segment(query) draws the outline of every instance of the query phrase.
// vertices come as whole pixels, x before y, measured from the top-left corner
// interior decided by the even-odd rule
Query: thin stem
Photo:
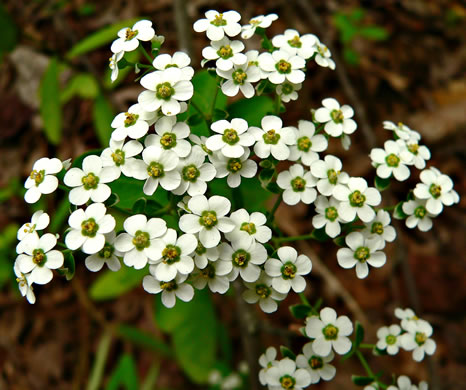
[[[358,358],[361,364],[365,370],[368,376],[369,376],[374,379],[375,379],[375,377],[367,361],[361,352],[362,351],[356,350],[356,355]]]
[[[270,214],[268,218],[268,222],[272,222],[274,219],[275,212],[276,212],[282,201],[282,196],[281,192],[277,198],[277,199],[270,212]]]
[[[59,183],[58,188],[64,191],[69,192],[70,190],[71,189],[66,186],[62,184],[60,184]]]
[[[360,343],[359,348],[367,349],[371,349],[375,348],[375,344],[363,344],[365,343],[361,344]]]
[[[307,234],[303,235],[288,237],[283,237],[275,238],[275,241],[280,242],[290,242],[294,241],[311,239],[312,237],[312,233]]]
[[[280,111],[281,101],[280,95],[276,94],[275,99],[275,112],[278,117],[280,115]]]
[[[303,292],[299,293],[299,295],[300,298],[302,303],[305,305],[312,307],[312,306],[307,298]]]
[[[146,58],[149,62],[151,65],[153,61],[153,59],[149,54],[145,48],[141,45],[139,46],[141,53],[142,51],[142,53]]]
[[[190,105],[196,109],[205,121],[208,122],[208,118],[207,117],[201,109],[195,104],[193,100],[191,100],[190,103]]]

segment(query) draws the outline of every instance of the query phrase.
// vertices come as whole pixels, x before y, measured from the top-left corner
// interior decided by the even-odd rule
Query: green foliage
[[[354,348],[358,348],[360,344],[361,344],[364,338],[364,329],[363,327],[359,321],[356,321],[355,326],[355,333]]]
[[[84,99],[91,99],[96,98],[99,92],[98,84],[95,79],[91,74],[87,73],[79,73],[74,76],[70,80],[61,93],[60,98],[60,102],[63,104],[67,102],[76,95]]]
[[[110,139],[111,134],[112,130],[111,123],[113,120],[115,115],[114,111],[112,107],[105,96],[101,92],[96,98],[94,102],[93,111],[93,118],[95,130],[100,143],[103,146],[107,146]]]
[[[374,379],[370,377],[360,376],[352,375],[352,380],[355,385],[360,386],[366,386],[374,382]]]
[[[132,356],[127,354],[123,354],[120,358],[109,380],[105,390],[119,390],[123,389],[130,390],[139,390],[139,383],[137,371],[136,364]]]
[[[404,202],[402,201],[396,205],[393,213],[393,217],[396,219],[401,219],[399,220],[405,219],[409,216],[403,212],[402,206]]]
[[[17,230],[18,232],[19,226],[16,224],[8,224],[5,228],[0,235],[0,288],[3,286],[13,273],[13,268],[12,266],[14,259],[15,254],[12,248],[16,240]]]
[[[73,254],[70,250],[67,250],[63,251],[64,258],[64,262],[63,266],[59,269],[57,270],[60,275],[65,276],[68,281],[72,279],[74,277],[75,271],[75,262]]]
[[[242,118],[246,120],[250,126],[255,126],[260,127],[262,118],[267,115],[274,114],[274,101],[270,97],[266,96],[255,96],[249,99],[242,99],[229,105],[228,110],[230,118]]]
[[[311,313],[312,309],[310,306],[303,304],[297,304],[289,306],[289,309],[292,315],[297,319],[304,319],[308,317]]]
[[[280,351],[283,358],[289,358],[293,360],[297,359],[296,358],[296,355],[288,348],[284,346],[280,346]]]
[[[122,83],[125,79],[130,73],[134,72],[134,64],[139,62],[142,54],[139,50],[136,50],[131,52],[125,53],[124,57],[118,64],[120,69],[119,70],[118,76],[114,82],[111,81],[111,76],[112,70],[108,67],[105,72],[105,75],[102,81],[104,88],[109,89],[113,89]],[[124,68],[120,68],[120,66],[125,60],[127,64]]]
[[[126,340],[145,349],[155,352],[160,355],[163,355],[168,357],[172,355],[172,352],[169,346],[162,341],[156,338],[152,334],[139,330],[139,329],[129,325],[122,324],[118,326],[117,331],[120,336]]]
[[[178,299],[174,308],[170,309],[163,306],[160,299],[160,295],[156,297],[155,318],[158,325],[161,329],[171,335],[175,355],[181,367],[192,380],[197,383],[206,383],[209,374],[216,362],[218,343],[218,324],[211,299],[207,291],[197,291],[191,302],[183,302]]]
[[[376,188],[380,191],[383,191],[389,188],[390,184],[390,178],[383,179],[378,176],[375,176],[375,184]]]
[[[46,70],[42,79],[39,91],[40,103],[40,112],[44,127],[45,133],[50,143],[56,145],[60,142],[62,134],[62,114],[60,100],[59,75],[58,62],[56,58],[52,58],[47,69]]]
[[[10,15],[7,12],[3,4],[0,2],[0,34],[1,38],[0,43],[0,64],[2,61],[3,55],[8,52],[12,51],[15,47],[17,43],[18,39],[18,29]]]

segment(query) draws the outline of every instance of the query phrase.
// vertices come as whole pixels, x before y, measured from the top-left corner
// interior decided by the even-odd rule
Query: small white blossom
[[[328,67],[333,70],[335,69],[335,62],[329,57],[331,57],[331,53],[327,46],[322,43],[318,40],[317,39],[316,46],[316,52],[315,61],[319,66],[324,67]]]
[[[70,187],[74,187],[69,194],[69,199],[70,203],[79,206],[84,204],[90,200],[98,203],[103,202],[111,196],[111,188],[105,183],[110,183],[118,178],[121,172],[116,166],[108,167],[103,167],[103,163],[101,157],[95,155],[91,155],[84,158],[82,165],[82,169],[78,168],[72,168],[64,175],[64,184]]]
[[[148,20],[142,20],[135,23],[132,28],[126,27],[119,30],[118,34],[117,34],[119,38],[114,41],[111,46],[111,51],[114,53],[125,52],[129,52],[135,50],[139,45],[139,41],[149,41],[155,36],[155,32],[152,26],[152,22]]]
[[[297,370],[295,361],[288,358],[284,358],[277,363],[276,365],[269,368],[266,375],[268,384],[273,390],[285,389],[302,390],[308,386],[311,382],[310,374],[305,369],[299,368]]]
[[[297,293],[304,291],[306,285],[306,281],[303,276],[308,274],[311,272],[312,266],[311,260],[305,255],[298,255],[296,249],[288,246],[280,247],[277,252],[279,259],[269,258],[265,264],[265,271],[267,275],[273,278],[272,285],[274,289],[281,293],[286,294],[292,289]]]
[[[378,239],[380,244],[379,249],[383,249],[385,246],[385,242],[393,242],[396,237],[396,231],[394,227],[390,225],[391,220],[390,213],[384,210],[379,210],[374,220],[365,224],[366,228],[362,231],[368,238],[373,239]]]
[[[211,128],[214,132],[219,133],[209,137],[206,142],[206,147],[213,151],[217,151],[220,150],[225,157],[232,158],[240,158],[248,147],[254,144],[254,137],[248,130],[248,124],[246,120],[239,118],[235,118],[230,121],[224,120],[220,120],[212,123]]]
[[[316,181],[309,170],[305,172],[303,166],[300,164],[294,164],[288,170],[280,172],[277,177],[277,185],[284,190],[283,197],[284,202],[289,205],[294,205],[300,202],[307,204],[313,203],[317,196],[317,192],[315,189]]]
[[[16,280],[18,284],[18,287],[22,296],[26,298],[30,304],[35,304],[36,298],[33,289],[32,282],[29,282],[30,274],[25,274],[21,272],[18,262],[15,262],[14,267],[14,271],[16,276]]]
[[[136,159],[133,157],[137,155],[143,150],[142,144],[136,140],[132,140],[124,144],[124,141],[115,141],[114,139],[110,139],[110,143],[109,148],[104,149],[101,154],[102,164],[103,167],[115,167],[127,177],[132,177]]]
[[[264,244],[270,240],[272,236],[272,231],[266,224],[266,216],[262,213],[258,212],[254,212],[250,214],[244,209],[239,209],[230,214],[230,218],[235,224],[234,230],[226,234],[227,239],[231,241],[237,241],[242,242],[255,241]]]
[[[356,130],[357,126],[356,122],[352,119],[354,112],[352,108],[348,105],[341,106],[337,100],[333,98],[327,98],[322,101],[323,107],[316,109],[314,116],[316,120],[321,123],[325,123],[324,129],[331,137],[340,137],[343,133],[347,134],[351,134]]]
[[[377,330],[377,336],[379,340],[376,345],[378,349],[383,350],[387,350],[388,355],[396,355],[399,351],[401,340],[400,333],[401,335],[401,327],[395,324],[388,327],[386,326],[382,327]]]
[[[326,150],[328,146],[328,142],[324,135],[320,134],[315,135],[315,127],[312,122],[305,120],[300,120],[298,123],[298,129],[295,129],[296,133],[296,145],[292,145],[290,148],[291,154],[290,152],[289,160],[293,161],[297,161],[300,159],[302,164],[309,166],[320,158],[317,152],[321,152]]]
[[[204,268],[211,262],[216,262],[219,257],[219,252],[218,247],[205,248],[200,241],[195,249],[194,258],[195,266],[200,269]],[[232,270],[230,269],[227,273],[228,273]]]
[[[246,98],[250,98],[254,96],[255,91],[253,86],[251,83],[259,81],[261,78],[261,73],[258,67],[254,65],[250,65],[247,61],[242,64],[234,64],[230,70],[226,71],[217,68],[217,74],[225,79],[221,87],[223,93],[227,96],[236,96],[240,90]]]
[[[404,181],[410,177],[410,171],[407,165],[409,161],[401,146],[395,141],[389,140],[384,143],[384,149],[378,148],[371,149],[370,157],[372,160],[372,164],[377,168],[376,170],[377,176],[386,179],[393,175],[397,181]]]
[[[28,236],[32,234],[37,235],[37,231],[40,231],[44,229],[49,225],[50,219],[49,215],[42,210],[39,210],[34,213],[31,218],[31,221],[22,225],[18,230],[17,234],[17,238],[20,242],[18,244],[16,248],[17,253],[23,253],[22,246],[22,241]]]
[[[178,157],[183,158],[189,155],[191,148],[191,144],[186,139],[190,133],[190,127],[184,122],[177,122],[175,116],[170,117],[163,117],[155,123],[155,128],[156,134],[151,134],[147,136],[144,142],[146,147],[153,146],[158,146],[165,150],[170,150],[176,153]]]
[[[208,61],[216,60],[216,68],[222,71],[228,71],[232,69],[234,65],[242,65],[246,63],[247,59],[246,55],[241,52],[244,50],[244,45],[241,41],[235,40],[231,40],[225,37],[218,41],[212,41],[210,46],[205,47],[202,51],[202,56],[206,59],[201,63],[203,64]]]
[[[205,30],[208,38],[213,41],[217,41],[222,39],[226,35],[233,37],[237,35],[241,32],[241,25],[237,22],[241,19],[241,15],[235,11],[229,11],[222,13],[220,13],[214,10],[210,10],[205,13],[206,18],[198,20],[194,23],[193,28],[196,32],[204,32]]]
[[[346,173],[341,171],[342,167],[341,160],[332,155],[328,155],[322,160],[318,160],[313,162],[310,168],[313,176],[319,179],[317,183],[317,188],[320,193],[325,196],[329,196],[333,195],[337,185],[340,184],[344,185],[348,183],[349,179],[349,175]]]
[[[315,352],[312,346],[313,342],[309,342],[303,346],[303,354],[298,355],[296,358],[297,367],[306,369],[311,377],[311,384],[319,383],[320,379],[327,381],[333,379],[336,373],[336,368],[332,365],[328,363],[333,360],[334,356],[333,350],[326,356],[321,356]]]
[[[340,202],[333,197],[327,198],[321,195],[319,195],[314,203],[316,208],[316,212],[317,214],[313,217],[312,222],[313,226],[317,229],[323,228],[325,225],[325,232],[329,237],[334,238],[338,236],[341,232],[341,228],[340,224],[344,221],[339,217],[338,210]]]
[[[209,262],[204,268],[193,271],[193,284],[195,288],[200,289],[204,289],[207,285],[212,292],[217,292],[221,294],[226,293],[230,285],[230,282],[228,276],[232,269],[232,265],[231,262],[219,261],[215,261],[213,262]]]
[[[254,304],[258,302],[261,309],[266,313],[271,313],[276,311],[278,307],[277,302],[282,300],[286,298],[286,294],[278,293],[272,286],[272,279],[263,272],[262,273],[258,280],[252,283],[246,282],[245,285],[247,288],[242,295],[244,300],[250,304]]]
[[[281,84],[285,82],[285,80],[295,84],[302,83],[305,78],[305,74],[303,70],[305,67],[305,60],[299,56],[291,54],[284,50],[277,50],[271,53],[266,52],[259,55],[258,59],[260,68],[267,73],[267,77],[272,84]]]
[[[219,178],[227,177],[227,183],[230,188],[236,188],[240,186],[242,177],[251,178],[255,176],[257,172],[257,163],[249,158],[250,153],[249,149],[246,149],[243,155],[238,158],[230,158],[226,157],[220,152],[213,153],[209,158],[216,170],[216,177]]]
[[[207,148],[206,143],[206,142],[208,138],[204,136],[200,136],[200,137],[192,133],[189,136],[189,140],[196,145],[200,146],[205,153],[210,156],[213,152],[209,149]]]
[[[191,60],[189,56],[184,52],[178,51],[173,54],[173,56],[166,54],[160,54],[153,60],[152,64],[156,69],[162,71],[171,67],[179,68],[182,73],[181,79],[187,81],[191,80],[194,74],[194,69],[190,65]]]
[[[399,376],[397,380],[397,386],[390,385],[387,389],[388,390],[418,390],[418,388],[416,385],[412,384],[410,378],[406,376]],[[428,386],[426,382],[422,381],[419,384],[419,390],[427,390]]]
[[[145,276],[143,280],[143,289],[152,294],[157,294],[161,292],[161,299],[164,306],[171,308],[175,306],[177,298],[185,302],[191,301],[194,295],[194,289],[190,284],[186,283],[187,275],[178,274],[175,279],[167,282],[165,281],[159,281],[151,275]]]
[[[402,204],[402,209],[405,214],[408,215],[405,222],[407,227],[411,229],[418,227],[419,230],[425,232],[431,229],[433,224],[432,220],[436,215],[429,213],[426,207],[426,200],[414,199],[416,200],[410,200]]]
[[[278,15],[274,13],[266,15],[260,15],[256,16],[249,20],[249,23],[243,26],[242,25],[241,37],[244,39],[250,39],[254,34],[257,28],[259,27],[264,29],[270,27],[273,21],[278,20]]]
[[[245,53],[247,60],[248,67],[255,67],[259,70],[260,78],[262,79],[266,79],[267,77],[268,72],[263,71],[260,67],[259,64],[259,56],[260,54],[258,50],[250,50]]]
[[[305,330],[307,336],[315,339],[312,344],[312,347],[316,354],[320,356],[325,356],[329,355],[332,349],[337,353],[342,355],[348,352],[351,348],[352,344],[350,340],[347,336],[351,335],[353,331],[353,326],[350,320],[347,316],[341,316],[337,317],[336,311],[331,308],[327,307],[320,310],[320,318],[314,317],[308,318]]]
[[[316,44],[318,40],[316,36],[312,34],[307,34],[300,36],[299,32],[293,29],[287,29],[283,34],[273,37],[272,42],[273,45],[278,48],[284,50],[288,52],[292,55],[297,55],[305,60],[311,57],[316,51]]]
[[[405,330],[408,332],[401,336],[401,347],[408,351],[413,351],[413,359],[418,362],[424,359],[425,354],[432,355],[436,349],[436,342],[430,338],[433,333],[433,328],[426,320],[418,320],[416,321],[408,321],[405,325]]]
[[[384,121],[383,123],[383,127],[387,130],[393,131],[396,135],[399,138],[403,140],[409,140],[410,138],[414,138],[414,139],[419,141],[421,139],[421,135],[418,132],[411,129],[409,127],[404,124],[400,122],[396,125],[396,124],[390,121]]]
[[[394,312],[395,316],[399,319],[401,320],[401,326],[405,331],[406,329],[406,325],[410,322],[416,322],[420,320],[415,313],[411,308],[402,309],[400,308],[396,308]]]
[[[232,270],[228,277],[232,281],[236,279],[239,274],[245,282],[254,282],[258,280],[261,272],[260,265],[264,264],[267,259],[267,252],[265,248],[262,244],[253,242],[247,242],[233,241],[231,245],[224,243],[219,245],[220,260],[228,262],[232,264]]]
[[[276,360],[277,354],[277,350],[273,347],[268,347],[266,351],[259,357],[259,363],[262,368],[259,372],[259,379],[260,383],[264,386],[267,385],[267,371],[272,367],[278,364],[278,361]]]
[[[123,253],[117,250],[114,245],[115,244],[116,234],[114,230],[110,232],[105,234],[105,243],[103,248],[98,252],[89,256],[85,260],[85,264],[88,269],[93,272],[99,272],[105,264],[112,271],[116,272],[121,269],[121,264],[118,257],[122,257]]]
[[[294,101],[298,99],[298,93],[297,91],[301,90],[302,86],[302,83],[296,83],[298,84],[287,82],[289,81],[285,81],[285,82],[276,86],[276,91],[277,95],[279,95],[282,101],[286,103],[290,102],[291,100]]]
[[[156,113],[145,111],[140,104],[135,104],[130,106],[127,112],[120,113],[114,118],[110,126],[115,129],[111,134],[111,138],[116,141],[122,141],[127,137],[134,139],[138,139],[146,135],[149,129],[149,125],[155,122],[156,117]]]
[[[424,169],[426,165],[426,161],[430,159],[431,155],[430,151],[427,147],[423,145],[419,145],[418,140],[414,137],[412,137],[407,140],[401,139],[396,141],[400,147],[402,152],[401,153],[403,157],[408,163],[410,165],[414,165],[418,169]]]
[[[45,157],[36,161],[33,166],[32,170],[24,185],[27,191],[25,192],[24,198],[27,203],[36,203],[40,198],[42,194],[49,194],[55,191],[58,186],[58,180],[55,175],[61,171],[63,167],[63,163],[59,159],[55,158],[50,159]]]
[[[109,60],[109,67],[111,70],[111,81],[114,82],[117,78],[119,73],[118,62],[122,59],[124,55],[124,51],[120,51],[122,52],[114,53],[112,56]]]

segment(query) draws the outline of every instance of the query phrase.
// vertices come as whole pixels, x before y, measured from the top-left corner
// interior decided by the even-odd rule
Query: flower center
[[[440,197],[441,195],[441,190],[442,192],[441,186],[435,184],[431,184],[429,190],[430,194],[436,199]]]
[[[263,134],[263,137],[265,144],[269,144],[276,145],[278,142],[280,138],[280,134],[277,133],[275,129],[270,129],[272,130],[269,130]]]
[[[165,67],[165,69],[172,68],[178,68],[180,67],[176,64],[167,64]]]
[[[372,225],[371,229],[371,233],[381,235],[384,233],[384,227],[382,223],[378,222],[374,222]]]
[[[426,334],[423,332],[416,332],[415,337],[415,342],[420,346],[422,346],[426,342],[428,338]]]
[[[193,164],[186,166],[182,169],[182,173],[183,179],[184,181],[195,182],[200,175],[200,172],[198,168]]]
[[[249,22],[249,24],[250,24],[255,27],[259,26],[261,24],[261,20],[253,19],[252,18]]]
[[[398,167],[400,160],[400,158],[394,154],[392,153],[387,156],[386,156],[385,160],[388,166],[391,167]]]
[[[110,259],[113,256],[114,252],[115,249],[113,245],[106,243],[104,247],[98,252],[99,257],[106,259]]]
[[[177,139],[176,134],[166,132],[168,133],[164,133],[160,140],[160,143],[164,149],[170,149],[177,145],[177,141],[176,143]]]
[[[42,249],[34,249],[33,252],[32,261],[37,265],[40,267],[44,265],[47,259],[47,257]]]
[[[291,180],[291,186],[294,192],[302,192],[305,190],[306,182],[303,178],[298,176]]]
[[[210,22],[211,24],[217,27],[219,27],[227,25],[227,21],[223,18],[223,14],[221,13],[217,15],[216,15],[214,19]]]
[[[250,235],[252,235],[256,233],[256,228],[254,223],[250,222],[243,222],[240,228],[241,231],[245,231],[246,232]]]
[[[217,225],[218,221],[217,216],[215,211],[211,211],[207,210],[202,212],[201,216],[199,221],[201,225],[208,229],[209,229]]]
[[[240,250],[235,251],[232,256],[233,265],[242,268],[247,267],[249,261],[251,257],[249,253],[242,249],[238,249]]]
[[[135,246],[138,251],[141,251],[146,248],[150,246],[150,237],[148,233],[140,230],[138,230],[134,236],[132,240],[133,245]]]
[[[368,247],[358,247],[354,253],[354,258],[360,262],[363,263],[367,261],[370,257],[370,251]]]
[[[288,62],[282,59],[277,63],[276,63],[275,67],[279,73],[283,74],[287,74],[291,73],[292,69],[292,65]]]
[[[131,28],[127,28],[125,34],[125,40],[128,41],[132,39],[138,35],[138,30],[132,30]]]
[[[195,250],[195,251],[197,255],[201,255],[207,252],[207,249],[201,244],[203,243],[198,242],[198,244]]]
[[[166,100],[170,100],[171,96],[175,93],[175,91],[171,84],[168,82],[163,82],[165,83],[161,83],[156,86],[156,97],[159,99]]]
[[[221,47],[220,48],[217,52],[218,55],[223,59],[227,59],[233,57],[233,51],[230,45],[226,45]]]
[[[338,218],[338,212],[336,208],[334,207],[329,207],[325,209],[325,218],[333,222]]]
[[[287,41],[290,46],[296,48],[301,48],[302,46],[302,42],[300,41],[300,37],[297,35],[296,34],[293,38]]]
[[[324,45],[317,45],[317,49],[318,53],[321,57],[325,57],[327,54],[328,48]]]
[[[424,206],[418,206],[414,211],[414,213],[415,217],[419,219],[423,219],[425,216],[427,212]]]
[[[254,61],[252,60],[248,62],[248,66],[259,66],[259,62],[258,61]]]
[[[116,149],[111,155],[112,158],[116,166],[120,166],[125,164],[125,152],[120,149]]]
[[[236,69],[232,74],[232,78],[235,84],[243,85],[245,82],[247,78],[247,74],[241,69]]]
[[[227,165],[226,167],[229,172],[235,173],[241,170],[242,168],[242,163],[240,159],[238,158],[230,158],[227,163]]]
[[[286,83],[282,85],[282,94],[286,95],[290,94],[294,91],[294,87],[290,84],[288,83]]]
[[[125,127],[129,127],[134,125],[137,121],[139,117],[139,115],[132,113],[126,112],[125,114],[125,118],[124,123]]]
[[[170,292],[175,290],[178,289],[178,286],[175,280],[173,280],[169,282],[162,282],[160,283],[160,287],[162,290]]]
[[[41,171],[33,170],[30,174],[30,178],[35,181],[35,185],[37,186],[43,182],[45,177],[45,170],[39,170]]]
[[[163,263],[168,264],[172,264],[179,261],[180,260],[181,250],[179,247],[172,245],[167,245],[163,251],[162,252]]]
[[[350,205],[353,207],[363,207],[364,203],[365,203],[366,197],[358,190],[357,190],[352,193],[349,196]]]
[[[222,137],[222,140],[226,143],[230,145],[233,145],[237,143],[240,139],[236,130],[234,129],[226,129]]]
[[[155,178],[159,178],[164,176],[164,169],[163,165],[157,162],[151,162],[147,169],[148,175],[151,177]]]
[[[99,177],[92,173],[88,173],[87,175],[82,178],[82,181],[84,189],[87,190],[96,189],[98,185],[99,181]]]
[[[99,227],[94,218],[90,218],[86,220],[84,220],[81,224],[81,232],[83,236],[90,237],[95,237],[98,231]]]
[[[26,223],[25,226],[24,233],[31,233],[35,231],[36,225],[37,224],[30,225],[32,224]]]
[[[397,337],[393,335],[392,336],[391,334],[386,336],[386,343],[389,345],[394,345],[396,343],[397,339]]]
[[[311,368],[315,370],[318,369],[322,368],[324,364],[322,358],[318,356],[313,355],[308,361]]]
[[[307,152],[309,151],[312,145],[312,143],[308,136],[302,136],[304,137],[300,137],[297,141],[297,146],[298,150],[302,151]]]
[[[269,297],[271,294],[271,289],[267,286],[263,284],[258,284],[260,285],[256,285],[255,289],[256,293],[261,299],[265,299]]]
[[[341,110],[340,110],[335,109],[331,111],[330,115],[333,122],[339,124],[343,123],[344,117],[344,116]]]
[[[216,275],[215,270],[215,268],[213,264],[209,263],[205,268],[200,271],[202,277],[206,278],[207,279],[214,279]]]
[[[333,325],[331,324],[329,324],[325,326],[322,331],[324,336],[326,340],[336,340],[338,336],[339,329]]]
[[[296,379],[289,375],[285,375],[280,378],[280,383],[283,389],[291,390],[295,388],[294,387],[296,382]]]
[[[412,154],[417,155],[418,153],[419,145],[417,144],[409,144],[407,147],[407,148]]]
[[[281,267],[281,271],[283,279],[293,279],[296,275],[297,269],[296,265],[291,262],[287,262]]]

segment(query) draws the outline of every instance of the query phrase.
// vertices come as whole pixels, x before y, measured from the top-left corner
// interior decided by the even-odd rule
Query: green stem
[[[220,88],[220,87],[218,84],[217,87],[214,93],[214,98],[213,96],[212,103],[210,109],[210,122],[212,121],[213,115],[215,108],[216,101]],[[217,76],[217,85],[219,82],[219,76]],[[210,125],[209,123],[209,127],[210,129]]]
[[[232,189],[233,200],[234,204],[236,210],[244,207],[244,204],[242,195],[240,187],[237,187]]]
[[[60,184],[59,183],[58,188],[64,191],[69,192],[70,190],[70,188],[62,184]]]
[[[142,51],[142,53],[146,58],[149,62],[151,65],[153,61],[153,59],[149,54],[145,48],[141,45],[139,46],[141,53]]]
[[[209,119],[199,107],[195,104],[193,100],[191,100],[190,103],[191,106],[201,115],[203,119],[207,122],[209,121]]]
[[[308,233],[310,234],[300,235],[299,236],[283,237],[275,238],[275,241],[280,242],[290,242],[294,241],[311,239],[312,237],[312,233]]]
[[[377,379],[377,378],[372,371],[367,361],[359,349],[355,353],[358,358],[361,364],[365,370],[368,376],[371,378],[378,384],[379,388],[386,389],[387,389],[388,386],[382,382]]]
[[[361,344],[360,343],[359,348],[368,349],[374,349],[375,347],[375,345],[373,344]]]
[[[307,298],[303,292],[301,292],[300,294],[299,292],[299,296],[301,300],[301,301],[303,304],[308,306],[312,308],[312,306]]]
[[[89,382],[88,383],[87,390],[98,390],[103,377],[106,362],[109,354],[112,338],[112,333],[110,330],[106,329],[98,345],[95,359],[90,376]]]
[[[277,199],[270,212],[267,223],[268,222],[272,222],[274,220],[274,216],[276,211],[280,205],[282,201],[282,196],[281,192],[277,198]]]
[[[280,115],[280,111],[281,101],[280,95],[276,94],[275,99],[275,112],[278,117]]]

